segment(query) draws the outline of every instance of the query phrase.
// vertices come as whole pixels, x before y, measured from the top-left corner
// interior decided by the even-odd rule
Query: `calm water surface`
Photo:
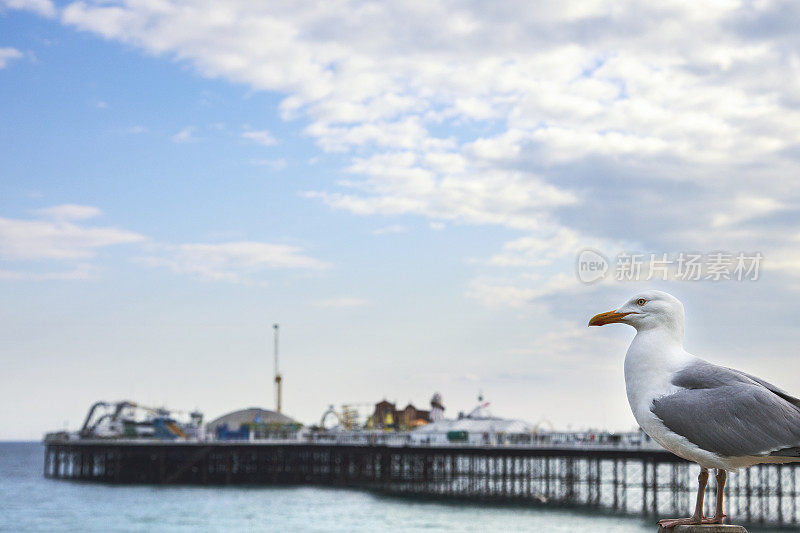
[[[42,477],[43,447],[40,443],[0,443],[0,531],[168,531],[299,531],[371,532],[380,531],[459,531],[470,532],[499,531],[653,533],[657,530],[652,521],[633,517],[618,517],[555,509],[455,503],[436,503],[379,496],[363,491],[307,487],[280,488],[115,486],[49,480]]]

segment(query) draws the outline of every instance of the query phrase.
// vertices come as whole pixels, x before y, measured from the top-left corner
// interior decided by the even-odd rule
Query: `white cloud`
[[[0,69],[7,67],[10,62],[14,60],[22,58],[24,55],[22,52],[14,48],[8,47],[2,47],[0,50]]]
[[[626,342],[622,339],[599,335],[595,329],[586,327],[576,328],[570,323],[553,324],[550,331],[537,335],[535,343],[511,350],[515,353],[529,357],[536,357],[538,362],[544,367],[545,373],[560,370],[568,371],[575,368],[581,368],[587,371],[593,368],[607,367],[609,363],[606,354],[624,353],[627,347]]]
[[[99,216],[103,213],[98,207],[73,204],[63,204],[59,205],[35,210],[35,213],[45,218],[62,221],[83,220]]]
[[[395,225],[391,225],[379,228],[374,229],[372,232],[373,235],[378,235],[391,234],[404,233],[408,230],[405,226],[397,224],[393,224]]]
[[[94,275],[96,270],[91,264],[85,263],[80,263],[75,268],[66,271],[48,272],[37,272],[13,270],[6,270],[0,269],[0,281],[40,281],[63,280],[82,280],[91,279]]]
[[[348,170],[353,174],[365,176],[364,181],[344,182],[344,186],[355,191],[351,193],[316,191],[306,193],[309,197],[321,199],[333,207],[348,210],[358,214],[418,214],[436,219],[458,221],[474,224],[496,224],[522,229],[536,229],[554,208],[575,203],[577,199],[573,194],[548,184],[528,172],[477,168],[468,165],[470,170],[463,173],[458,172],[442,173],[410,152],[380,154],[365,159],[357,158]]]
[[[194,135],[194,127],[186,127],[181,130],[172,136],[171,139],[176,143],[184,143],[193,142],[198,140]]]
[[[506,306],[514,308],[521,308],[531,304],[538,299],[556,294],[586,290],[587,286],[582,284],[573,276],[561,273],[554,276],[542,282],[535,280],[524,285],[518,280],[497,280],[489,278],[479,278],[472,280],[466,292],[466,296],[477,300],[488,307],[501,307]]]
[[[764,63],[780,64],[792,71],[798,67],[763,42],[746,43],[728,27],[740,15],[735,4],[703,14],[678,6],[643,5],[631,0],[614,10],[576,9],[558,2],[490,10],[478,4],[454,11],[445,1],[422,4],[386,3],[365,10],[354,3],[347,11],[336,5],[317,5],[311,11],[302,3],[279,9],[243,1],[228,1],[224,7],[212,2],[142,4],[71,3],[64,11],[64,23],[193,63],[201,73],[246,83],[258,89],[283,91],[287,96],[281,107],[288,116],[303,111],[313,120],[307,131],[327,149],[344,150],[369,144],[378,147],[429,150],[456,147],[451,139],[440,139],[430,134],[430,122],[446,118],[480,121],[508,117],[507,131],[518,130],[521,138],[546,144],[553,162],[595,154],[631,156],[672,155],[703,161],[771,154],[797,139],[796,110],[781,107],[775,98],[760,98],[744,70],[763,69]],[[698,35],[715,35],[714,46],[697,46]],[[752,122],[778,124],[783,131],[767,131]],[[586,24],[592,24],[599,30],[586,33]]]
[[[9,9],[24,10],[31,11],[43,16],[50,18],[54,17],[57,12],[56,8],[51,0],[0,0],[0,7],[4,7]]]
[[[38,281],[62,279],[85,279],[91,277],[96,269],[88,260],[96,256],[99,250],[114,245],[146,242],[147,238],[140,234],[112,227],[87,225],[86,221],[101,215],[101,210],[93,206],[70,204],[63,204],[33,211],[38,218],[30,219],[0,218],[0,258],[10,262],[41,262],[41,265],[27,264],[25,269],[0,269],[0,280]],[[178,273],[187,274],[202,280],[221,281],[250,284],[258,282],[257,277],[263,270],[280,269],[319,270],[330,267],[329,263],[308,256],[297,246],[245,241],[232,241],[221,243],[190,243],[178,245],[148,244],[152,254],[137,260],[149,266],[167,267]],[[73,269],[53,271],[48,261],[74,264]]]
[[[145,133],[149,130],[144,126],[140,125],[136,125],[126,129],[127,133],[134,134],[140,134]]]
[[[241,136],[243,138],[264,146],[270,146],[275,145],[277,141],[268,130],[250,130],[242,133]]]
[[[756,218],[772,214],[786,208],[782,203],[772,198],[765,197],[740,195],[735,198],[726,212],[719,212],[714,214],[711,220],[711,226],[715,228],[720,228],[727,227]]]
[[[317,307],[328,308],[348,308],[359,307],[369,304],[365,299],[344,296],[343,297],[339,297],[315,301],[314,303]]]
[[[561,227],[556,229],[547,235],[532,235],[524,237],[505,243],[502,252],[491,257],[488,262],[489,265],[506,267],[511,266],[517,267],[524,266],[538,266],[550,264],[554,259],[568,255],[575,255],[580,249],[588,246],[587,239],[571,229]]]
[[[282,158],[275,159],[251,159],[251,164],[258,166],[263,166],[268,167],[272,170],[277,172],[285,169],[288,164],[286,160]]]
[[[794,180],[800,169],[800,69],[794,32],[771,30],[770,19],[800,16],[778,3],[715,2],[702,9],[685,2],[652,3],[624,0],[613,10],[598,2],[567,3],[553,0],[523,5],[477,3],[455,7],[448,1],[361,3],[295,3],[281,7],[242,0],[181,2],[166,0],[155,3],[72,2],[63,11],[63,23],[193,65],[201,74],[284,94],[280,109],[286,119],[302,118],[308,124],[304,131],[324,150],[343,153],[352,178],[305,194],[356,215],[418,215],[434,224],[451,223],[493,225],[525,231],[489,259],[489,265],[533,267],[567,255],[567,248],[599,242],[635,241],[655,250],[735,243],[738,249],[762,249],[762,235],[769,235],[769,249],[789,250],[794,243],[785,237],[800,200]],[[250,140],[259,141],[272,142],[270,133],[253,131]],[[742,225],[764,223],[762,231],[744,231]],[[191,140],[191,130],[184,130],[175,140]]]
[[[78,224],[74,221],[96,216],[100,211],[89,206],[64,205],[41,210],[37,213],[46,218],[27,220],[21,219],[0,218],[0,257],[10,261],[33,260],[71,260],[92,258],[100,248],[121,244],[144,242],[145,237],[137,233],[112,227],[92,226]]]
[[[202,243],[183,244],[175,246],[159,246],[156,254],[140,259],[149,266],[163,266],[181,274],[188,274],[204,281],[218,281],[236,283],[255,283],[255,275],[266,269],[293,269],[316,270],[328,268],[329,264],[304,254],[300,248],[288,245],[245,241],[210,244]]]

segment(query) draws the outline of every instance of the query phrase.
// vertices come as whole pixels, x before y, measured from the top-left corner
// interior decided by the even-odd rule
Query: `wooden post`
[[[670,529],[666,529],[662,527],[658,527],[658,533],[747,533],[747,531],[744,527],[736,525],[681,525]]]

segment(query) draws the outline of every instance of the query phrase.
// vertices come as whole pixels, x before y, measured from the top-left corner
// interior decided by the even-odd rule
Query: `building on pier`
[[[441,419],[416,429],[410,433],[411,443],[422,444],[442,444],[456,442],[462,442],[480,446],[501,445],[508,443],[519,435],[532,435],[537,430],[534,426],[522,420],[501,418],[493,415],[489,410],[489,402],[482,402],[467,415],[460,414],[458,419]]]
[[[299,422],[281,413],[256,407],[252,407],[231,412],[217,418],[208,423],[206,427],[206,434],[218,440],[255,440],[273,438],[295,438],[302,426]]]
[[[367,423],[367,428],[374,429],[395,430],[395,431],[411,429],[417,427],[422,426],[429,423],[430,411],[416,408],[412,403],[401,409],[397,408],[395,403],[390,402],[385,399],[376,404],[374,411]]]

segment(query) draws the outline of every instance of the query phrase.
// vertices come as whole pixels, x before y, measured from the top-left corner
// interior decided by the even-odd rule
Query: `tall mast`
[[[276,412],[281,414],[281,383],[282,379],[279,370],[278,359],[279,351],[278,347],[279,335],[279,324],[273,324],[274,334],[274,374],[275,390]]]

